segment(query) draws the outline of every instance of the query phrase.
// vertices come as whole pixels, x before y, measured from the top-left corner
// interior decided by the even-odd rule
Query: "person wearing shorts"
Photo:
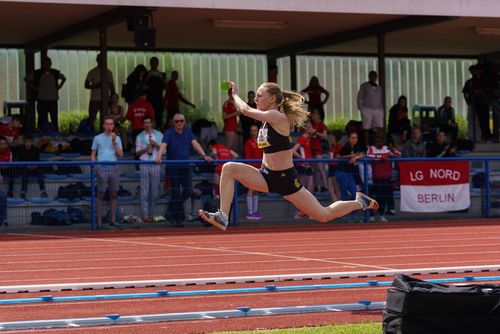
[[[360,87],[357,98],[358,109],[360,110],[362,119],[362,127],[364,134],[364,141],[365,145],[369,145],[369,135],[371,130],[373,129],[379,132],[383,130],[384,126],[384,116],[383,93],[382,88],[377,83],[378,76],[376,71],[370,71],[369,76],[369,81],[362,84]]]
[[[97,202],[96,200],[97,230],[103,227],[102,221],[103,201],[106,190],[109,190],[110,200],[110,226],[118,226],[115,221],[117,206],[117,195],[119,188],[119,170],[117,165],[103,164],[96,165],[97,187]],[[105,116],[103,124],[104,132],[94,137],[91,149],[91,160],[101,162],[117,161],[119,157],[123,157],[123,151],[121,139],[114,131],[114,121],[112,116]]]

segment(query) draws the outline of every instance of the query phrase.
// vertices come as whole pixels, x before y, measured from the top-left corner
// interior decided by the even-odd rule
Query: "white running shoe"
[[[202,219],[207,222],[220,229],[224,231],[226,231],[228,224],[228,219],[223,217],[225,216],[224,215],[221,210],[216,211],[218,212],[213,213],[203,210],[198,210],[199,214]]]
[[[375,200],[360,192],[356,192],[356,198],[355,200],[361,204],[363,210],[371,209],[372,210],[377,210],[379,206],[376,200]]]

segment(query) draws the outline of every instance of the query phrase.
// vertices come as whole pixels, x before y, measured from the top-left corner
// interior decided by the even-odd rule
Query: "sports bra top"
[[[263,149],[264,153],[273,153],[288,150],[292,148],[292,141],[291,136],[284,136],[278,133],[271,125],[264,122],[260,129],[257,137],[257,141],[258,147]]]

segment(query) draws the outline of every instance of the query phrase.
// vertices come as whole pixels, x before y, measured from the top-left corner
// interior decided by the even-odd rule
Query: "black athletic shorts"
[[[263,176],[268,186],[269,193],[277,193],[283,196],[290,195],[299,191],[302,187],[298,179],[298,174],[295,167],[290,168],[285,170],[278,171],[274,171],[262,166],[260,172]]]

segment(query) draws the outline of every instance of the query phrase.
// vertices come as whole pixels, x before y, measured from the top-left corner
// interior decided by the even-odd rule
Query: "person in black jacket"
[[[29,179],[36,177],[40,188],[40,197],[48,197],[44,181],[43,176],[40,169],[38,165],[29,165],[27,166],[19,166],[17,171],[17,175],[22,178],[21,193],[20,198],[26,199],[26,195],[28,183]],[[14,152],[14,160],[19,161],[27,162],[32,161],[40,161],[40,153],[38,149],[33,145],[33,141],[31,135],[24,135],[24,144],[18,147]]]

